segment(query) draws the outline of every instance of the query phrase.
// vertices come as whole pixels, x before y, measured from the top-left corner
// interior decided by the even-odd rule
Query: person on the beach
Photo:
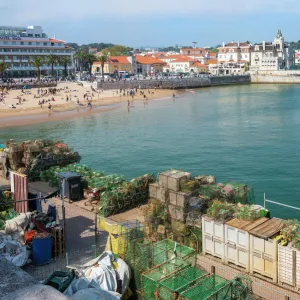
[[[49,102],[48,107],[49,111],[51,111],[52,107],[50,103]]]
[[[130,105],[130,101],[128,99],[128,108]]]
[[[175,93],[173,93],[173,99],[175,99]]]

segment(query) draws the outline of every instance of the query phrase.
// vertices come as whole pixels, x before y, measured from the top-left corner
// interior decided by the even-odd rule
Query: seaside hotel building
[[[40,56],[46,60],[47,56],[51,54],[59,56],[69,56],[71,60],[71,63],[68,67],[68,73],[74,71],[74,67],[73,56],[74,52],[72,48],[66,46],[65,42],[63,41],[48,37],[43,31],[41,26],[16,27],[4,26],[0,26],[0,61],[6,62],[9,66],[9,68],[6,72],[6,76],[11,77],[35,77],[37,69],[33,67],[32,62],[35,56]],[[45,62],[41,68],[41,75],[50,75],[51,71],[51,66]],[[55,75],[59,75],[63,73],[64,67],[61,65],[57,64],[53,66]]]

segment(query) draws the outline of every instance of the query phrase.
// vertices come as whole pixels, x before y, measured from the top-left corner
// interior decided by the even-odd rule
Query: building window
[[[28,42],[28,45],[32,45],[32,42]]]
[[[54,46],[55,44],[56,43],[51,43],[51,46]]]
[[[47,46],[47,42],[44,42],[43,45],[46,46]]]
[[[40,42],[36,42],[36,45],[40,45]]]
[[[24,45],[24,42],[20,42],[20,45]]]

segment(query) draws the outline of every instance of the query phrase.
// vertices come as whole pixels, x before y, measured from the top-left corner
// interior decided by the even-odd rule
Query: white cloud
[[[102,0],[54,0],[50,1],[40,0],[12,0],[5,2],[8,4],[0,4],[0,16],[1,24],[6,25],[26,25],[30,23],[39,24],[43,25],[43,21],[69,20],[72,21],[76,20],[81,21],[90,18],[104,18],[115,19],[136,17],[148,19],[158,16],[167,18],[171,16],[184,17],[194,16],[207,17],[217,15],[233,15],[238,14],[247,15],[253,13],[295,13],[300,12],[299,0],[287,0],[283,1],[273,0],[252,0],[248,1],[238,0],[170,0]]]

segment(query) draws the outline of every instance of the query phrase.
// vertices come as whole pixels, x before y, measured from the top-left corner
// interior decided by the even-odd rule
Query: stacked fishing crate
[[[160,206],[165,213],[165,219],[170,220],[170,227],[179,233],[185,234],[185,226],[187,211],[187,207],[189,201],[193,195],[197,195],[197,191],[195,192],[181,192],[182,186],[188,182],[191,178],[191,174],[186,172],[175,170],[169,170],[159,174],[158,182],[149,185],[149,195],[150,199],[149,204],[149,208],[151,209],[153,205]],[[169,237],[168,233],[172,235],[173,231],[167,232],[166,224],[167,222],[164,224],[160,224],[158,227],[158,232],[161,234],[165,232],[166,233],[164,237]],[[153,219],[154,223],[158,220],[154,220]]]
[[[10,168],[12,170],[17,170],[21,167],[22,163],[22,152],[23,150],[21,146],[16,143],[13,142],[9,144],[9,145],[5,152],[9,162]]]
[[[44,145],[43,144],[38,142],[39,141],[33,142],[29,141],[25,141],[24,143],[23,141],[23,146],[24,150],[22,159],[22,163],[27,167],[29,166],[33,159],[37,157],[41,152]]]

